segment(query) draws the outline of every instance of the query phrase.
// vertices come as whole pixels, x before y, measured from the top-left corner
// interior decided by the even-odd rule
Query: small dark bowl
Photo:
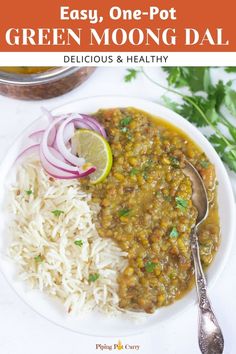
[[[25,100],[36,100],[47,99],[59,96],[81,85],[94,71],[96,67],[56,67],[53,69],[35,74],[20,74],[2,71],[0,70],[0,94],[14,98]]]

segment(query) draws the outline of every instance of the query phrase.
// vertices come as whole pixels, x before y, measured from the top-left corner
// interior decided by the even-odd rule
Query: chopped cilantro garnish
[[[133,176],[138,174],[139,172],[140,171],[136,168],[132,168],[130,172],[130,176]]]
[[[176,207],[182,211],[184,211],[182,212],[186,211],[188,205],[188,201],[180,197],[176,197],[175,199],[176,203]]]
[[[171,158],[170,156],[171,165],[174,167],[179,167],[180,162],[179,161],[176,157],[172,156]]]
[[[82,247],[83,243],[83,241],[81,240],[78,240],[74,241],[74,244],[77,246]]]
[[[90,282],[94,282],[99,278],[99,274],[97,273],[93,273],[95,274],[90,274],[88,280]]]
[[[208,168],[210,163],[208,162],[209,161],[204,160],[200,161],[200,165],[204,168]]]
[[[43,261],[43,259],[41,255],[37,255],[39,256],[34,257],[34,260],[38,263]]]
[[[149,262],[146,262],[145,266],[145,270],[149,273],[153,272],[155,268],[157,265],[158,264],[151,261],[147,261]]]
[[[177,230],[176,227],[173,227],[169,235],[171,238],[176,238],[180,235],[179,234]]]
[[[129,125],[132,120],[132,117],[128,116],[124,117],[126,118],[121,119],[120,124],[121,127],[125,127]]]
[[[125,216],[128,216],[131,211],[131,209],[126,208],[124,208],[120,210],[119,211],[118,213],[119,217]]]
[[[34,192],[31,190],[27,190],[24,192],[28,195],[30,195]]]
[[[56,209],[57,210],[53,210],[52,213],[55,214],[53,215],[57,217],[64,213],[64,211]]]

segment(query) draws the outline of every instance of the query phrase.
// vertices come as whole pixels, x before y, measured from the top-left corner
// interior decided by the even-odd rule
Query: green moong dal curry
[[[180,298],[193,286],[193,275],[194,271],[190,248],[190,232],[196,220],[197,212],[191,200],[192,190],[190,179],[182,171],[186,158],[196,167],[203,179],[208,192],[210,207],[209,216],[201,227],[199,233],[200,251],[202,264],[205,268],[211,263],[218,248],[220,231],[218,212],[215,169],[201,149],[186,135],[179,129],[163,120],[154,117],[142,111],[133,108],[117,109],[102,109],[94,115],[106,129],[114,160],[112,170],[104,182],[93,186],[86,179],[82,182],[84,188],[92,193],[93,201],[99,204],[101,208],[96,222],[99,235],[103,238],[110,238],[116,241],[120,248],[128,254],[128,266],[119,276],[118,281],[119,287],[120,307],[126,309],[144,311],[148,313],[154,312],[156,308],[168,305]]]

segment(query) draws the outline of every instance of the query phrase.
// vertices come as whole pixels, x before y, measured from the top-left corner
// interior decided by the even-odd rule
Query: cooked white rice
[[[16,183],[11,188],[9,206],[13,218],[9,226],[12,239],[9,252],[16,262],[18,267],[21,279],[25,280],[33,288],[37,288],[60,299],[64,304],[67,312],[79,313],[96,309],[105,312],[113,313],[120,311],[118,307],[119,299],[117,294],[118,286],[116,281],[118,273],[123,270],[127,263],[126,256],[112,240],[100,238],[97,232],[93,221],[99,210],[97,205],[91,205],[91,195],[81,191],[79,180],[54,180],[46,175],[39,162],[34,158],[29,158],[18,169]],[[95,281],[89,281],[90,275],[99,274],[99,278]],[[58,217],[53,214],[54,209],[64,211]],[[81,247],[75,244],[75,240],[80,240],[84,243]]]

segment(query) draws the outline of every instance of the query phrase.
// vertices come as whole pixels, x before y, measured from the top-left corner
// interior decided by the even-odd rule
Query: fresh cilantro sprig
[[[83,245],[83,241],[81,240],[75,240],[74,243],[76,246],[82,247]]]
[[[225,83],[220,80],[217,84],[213,84],[210,77],[210,71],[208,67],[166,67],[162,69],[166,72],[169,86],[165,87],[148,75],[142,67],[140,70],[128,69],[131,74],[130,80],[124,80],[129,81],[136,78],[139,73],[143,74],[148,80],[166,91],[177,95],[182,98],[182,103],[175,102],[165,95],[163,97],[165,105],[178,113],[194,124],[198,127],[206,127],[210,128],[212,132],[209,139],[221,158],[228,166],[232,170],[236,173],[236,127],[222,112],[222,106],[233,116],[236,117],[236,92],[232,87],[232,80]],[[226,67],[225,71],[229,73],[236,73],[236,67]],[[184,87],[189,90],[189,94],[184,94],[178,90]],[[220,128],[223,126],[227,129],[227,133]]]
[[[52,211],[51,211],[53,215],[54,213],[54,216],[59,217],[60,215],[64,213],[64,211],[57,209]]]
[[[132,117],[131,116],[127,116],[125,117],[122,119],[121,119],[120,123],[120,127],[125,127],[129,125],[132,120]]]
[[[129,82],[133,80],[134,79],[136,79],[137,75],[140,71],[135,69],[127,69],[127,73],[128,72],[125,76],[124,78],[125,82]]]
[[[131,209],[127,208],[122,208],[124,209],[120,209],[118,212],[119,217],[126,217],[130,215]]]
[[[147,261],[145,265],[145,269],[148,273],[152,273],[156,267],[157,265],[158,264],[151,261]]]
[[[43,261],[43,257],[41,255],[37,255],[39,256],[34,257],[35,262],[38,263],[42,262]]]
[[[97,273],[93,273],[95,274],[89,274],[89,278],[88,279],[89,283],[94,282],[98,279],[100,275]]]
[[[28,195],[30,195],[34,192],[31,190],[25,190],[25,193]]]
[[[182,211],[183,212],[185,212],[188,206],[188,201],[180,197],[176,197],[175,199],[176,203],[176,207]]]
[[[174,239],[178,238],[179,234],[177,228],[175,227],[173,227],[169,235],[171,239],[172,238]]]

